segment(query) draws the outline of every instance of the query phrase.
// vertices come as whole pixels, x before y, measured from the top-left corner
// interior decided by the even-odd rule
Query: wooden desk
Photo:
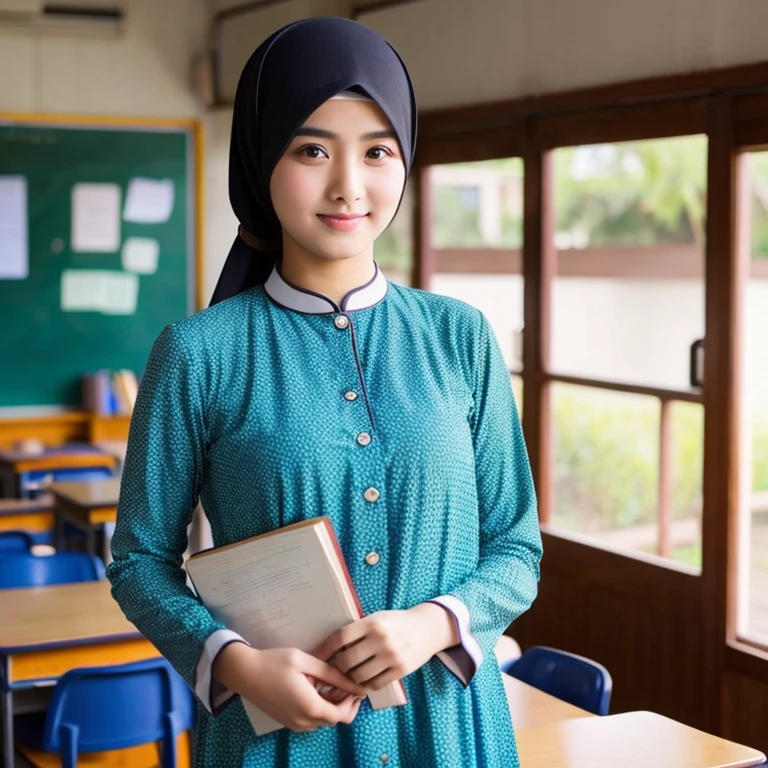
[[[761,764],[766,758],[759,751],[707,734],[651,712],[632,712],[602,717],[565,719],[517,731],[517,742],[522,768],[642,768],[744,768]]]
[[[5,768],[13,768],[13,691],[47,683],[51,684],[66,671],[78,667],[126,663],[158,656],[158,652],[125,617],[110,593],[110,584],[106,581],[23,589],[0,590],[0,673],[3,758]]]
[[[62,549],[64,545],[64,527],[67,522],[85,532],[88,553],[96,554],[95,532],[106,523],[114,523],[116,520],[120,486],[120,477],[102,480],[83,482],[54,483],[49,488],[55,502],[54,512],[56,517],[56,533],[57,547]],[[109,536],[105,542],[105,550],[109,545]]]
[[[17,530],[23,530],[29,532],[35,537],[39,537],[54,531],[54,500],[50,494],[44,494],[34,499],[0,499],[0,531]]]
[[[0,450],[0,488],[6,497],[22,497],[22,481],[25,473],[69,469],[102,468],[114,469],[118,462],[113,455],[88,445],[79,445],[50,448],[39,454],[29,454],[16,451]]]
[[[558,721],[575,718],[592,718],[597,717],[591,713],[560,700],[508,675],[502,675],[515,731],[544,725]]]

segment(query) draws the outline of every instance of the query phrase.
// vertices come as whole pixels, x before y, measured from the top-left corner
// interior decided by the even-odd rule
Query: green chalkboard
[[[192,128],[23,124],[0,121],[0,202],[5,198],[7,212],[0,211],[0,409],[42,406],[81,406],[81,376],[102,369],[128,368],[141,375],[152,344],[165,325],[187,316],[194,307],[195,286],[194,197],[194,145]],[[158,218],[125,210],[129,191],[138,185],[173,188],[173,204]],[[8,270],[9,259],[18,259],[20,247],[7,192],[23,186],[26,199],[28,275],[24,278]],[[89,222],[88,199],[106,189],[109,212],[114,210],[119,194],[119,225],[108,215],[111,246],[104,239],[104,221]],[[124,254],[129,239],[132,249],[138,242],[160,256],[138,265]],[[105,272],[113,293],[93,289]],[[82,288],[84,277],[91,282],[85,300]],[[129,300],[137,286],[136,302]]]

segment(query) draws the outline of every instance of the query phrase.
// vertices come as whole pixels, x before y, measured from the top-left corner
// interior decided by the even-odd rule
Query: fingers
[[[378,655],[377,649],[371,647],[371,643],[367,642],[359,642],[353,646],[336,654],[330,661],[337,668],[349,676],[350,671],[368,662],[373,658]],[[354,679],[359,680],[356,676]]]
[[[305,674],[311,675],[322,683],[329,684],[343,690],[348,693],[356,695],[366,695],[365,689],[356,683],[334,666],[325,662],[319,660],[311,656],[307,656],[307,661],[305,670]]]
[[[379,657],[374,657],[348,672],[348,676],[354,681],[367,689],[371,686],[369,682],[390,671],[390,667],[384,660]]]
[[[333,633],[324,641],[310,652],[310,654],[323,661],[327,661],[346,646],[349,646],[357,642],[365,636],[365,625],[360,626],[364,620],[359,620],[343,627]]]

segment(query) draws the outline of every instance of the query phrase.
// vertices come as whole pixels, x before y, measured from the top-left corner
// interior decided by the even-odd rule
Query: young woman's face
[[[270,192],[273,206],[283,228],[283,247],[285,255],[298,247],[308,255],[330,260],[343,260],[371,254],[374,241],[390,222],[396,211],[405,181],[405,165],[391,125],[376,102],[349,99],[331,99],[318,108],[298,131],[273,171],[270,181]]]

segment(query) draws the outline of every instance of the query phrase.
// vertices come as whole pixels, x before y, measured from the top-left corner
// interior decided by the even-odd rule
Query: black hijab
[[[282,230],[271,203],[269,188],[270,176],[296,131],[315,110],[330,98],[346,90],[357,91],[374,100],[389,120],[397,136],[408,174],[411,168],[416,139],[416,105],[412,85],[404,64],[392,46],[374,31],[347,18],[318,17],[295,22],[275,32],[257,48],[245,66],[239,81],[235,99],[230,149],[229,190],[231,204],[240,226],[211,299],[212,305],[266,281],[281,253]]]

